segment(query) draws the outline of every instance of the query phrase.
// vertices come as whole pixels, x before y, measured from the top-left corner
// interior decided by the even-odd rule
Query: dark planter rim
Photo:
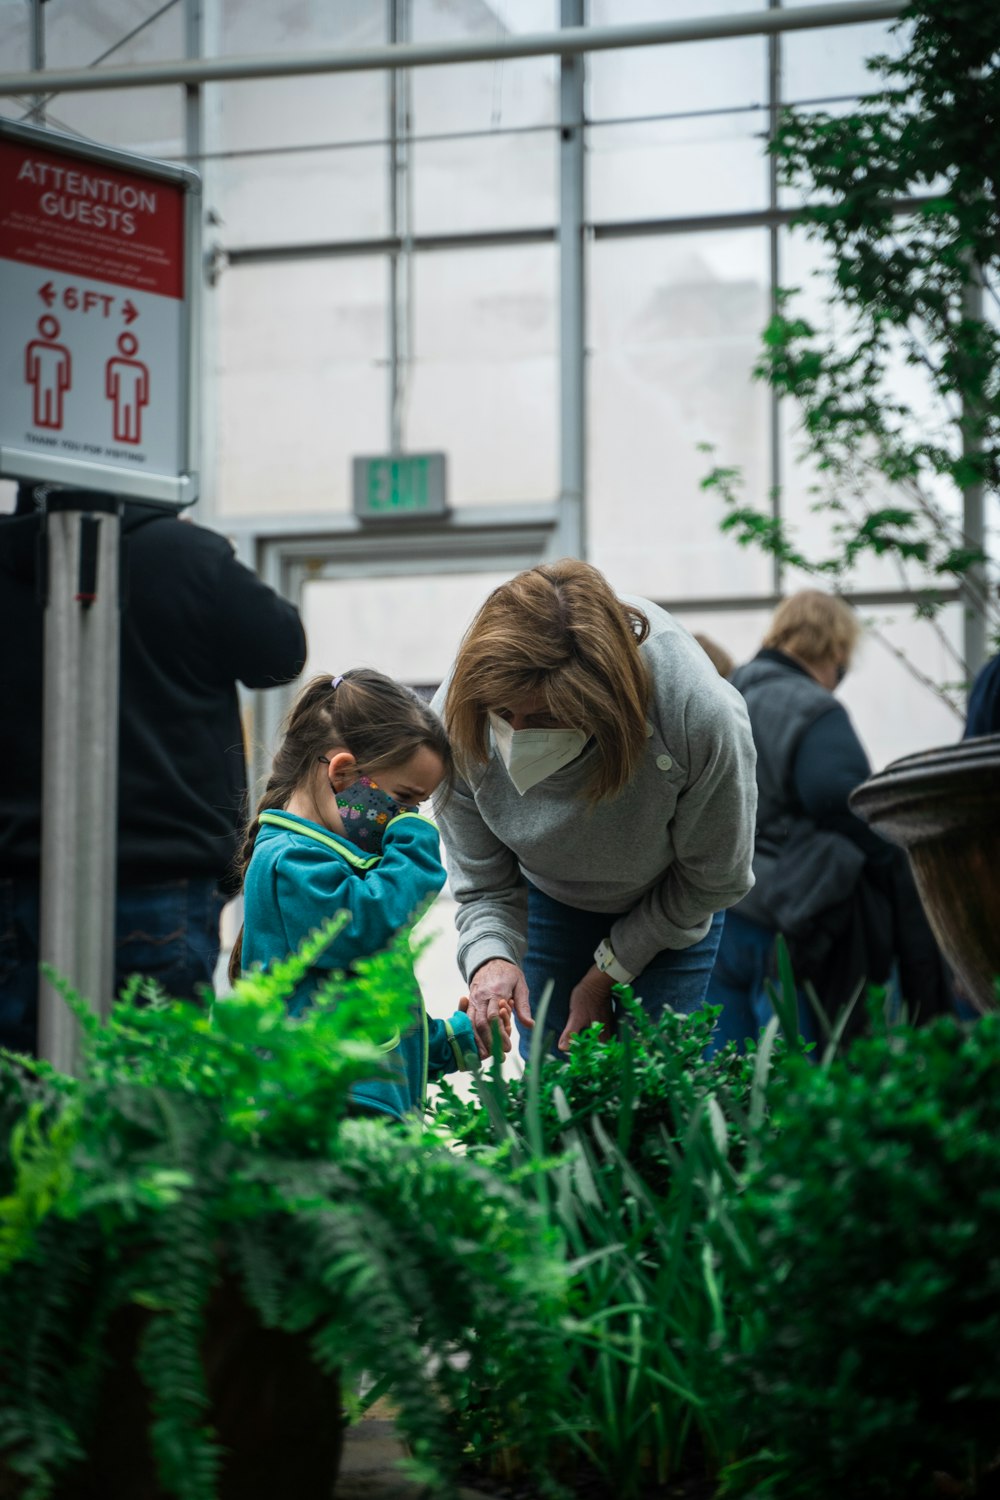
[[[1000,769],[1000,735],[991,735],[931,749],[900,758],[873,775],[850,794],[849,803],[852,810],[867,821],[876,822],[887,814],[943,798],[951,799],[957,810],[968,799],[976,799],[976,821],[983,821],[984,809],[977,796],[980,783],[994,785]],[[987,821],[1000,821],[1000,802],[998,798],[995,812]]]

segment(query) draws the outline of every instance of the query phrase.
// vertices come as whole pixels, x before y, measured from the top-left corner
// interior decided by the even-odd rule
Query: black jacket
[[[236,682],[257,690],[288,682],[301,672],[307,650],[299,613],[238,562],[227,539],[158,506],[129,502],[124,506],[121,656],[118,877],[121,884],[208,875],[231,889],[233,862],[246,802],[246,768]],[[0,517],[0,877],[39,874],[42,728],[43,614],[36,583],[42,517],[21,513]]]
[[[925,1019],[950,1008],[947,973],[922,910],[906,856],[848,810],[848,793],[871,773],[867,757],[844,708],[794,660],[778,650],[763,649],[754,660],[734,672],[732,682],[745,696],[758,755],[758,825],[754,869],[758,884],[737,910],[762,925],[784,931],[797,979],[812,984],[831,1019],[855,998],[860,985],[887,983],[895,964],[903,996],[913,1015]],[[854,1009],[846,1034],[854,1035],[866,1023],[863,1005]]]

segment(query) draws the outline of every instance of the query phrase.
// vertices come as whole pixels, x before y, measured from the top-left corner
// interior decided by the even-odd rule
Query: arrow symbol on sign
[[[50,280],[42,287],[38,290],[38,294],[42,299],[47,307],[51,307],[56,298],[56,291]]]
[[[126,325],[128,325],[138,317],[138,309],[132,304],[131,300],[126,300],[122,309]]]

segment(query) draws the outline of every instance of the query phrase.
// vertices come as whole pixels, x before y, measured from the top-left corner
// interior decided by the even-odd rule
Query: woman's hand
[[[492,1035],[494,1023],[499,1026],[502,1034],[509,1036],[510,1013],[512,1008],[522,1025],[528,1028],[533,1026],[528,1001],[528,987],[523,974],[518,966],[504,959],[495,958],[487,961],[476,970],[470,982],[468,1013],[472,1023],[481,1058],[492,1056]],[[509,1039],[503,1050],[509,1050]]]
[[[611,1034],[612,1009],[611,994],[614,980],[593,965],[571,992],[568,1019],[557,1045],[559,1051],[567,1052],[575,1034],[598,1022],[602,1025],[602,1038],[607,1039]]]

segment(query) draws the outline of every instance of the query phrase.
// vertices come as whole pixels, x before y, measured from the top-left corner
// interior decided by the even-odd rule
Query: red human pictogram
[[[57,341],[61,329],[58,320],[50,315],[42,315],[37,326],[41,337],[30,341],[25,350],[25,380],[33,389],[33,422],[35,426],[59,429],[63,426],[64,395],[71,385],[72,363],[69,350]]]
[[[133,358],[138,349],[138,341],[134,334],[123,332],[116,341],[120,354],[109,359],[106,364],[106,397],[114,403],[113,433],[116,441],[134,444],[141,443],[142,410],[149,402],[149,369],[144,363]]]

